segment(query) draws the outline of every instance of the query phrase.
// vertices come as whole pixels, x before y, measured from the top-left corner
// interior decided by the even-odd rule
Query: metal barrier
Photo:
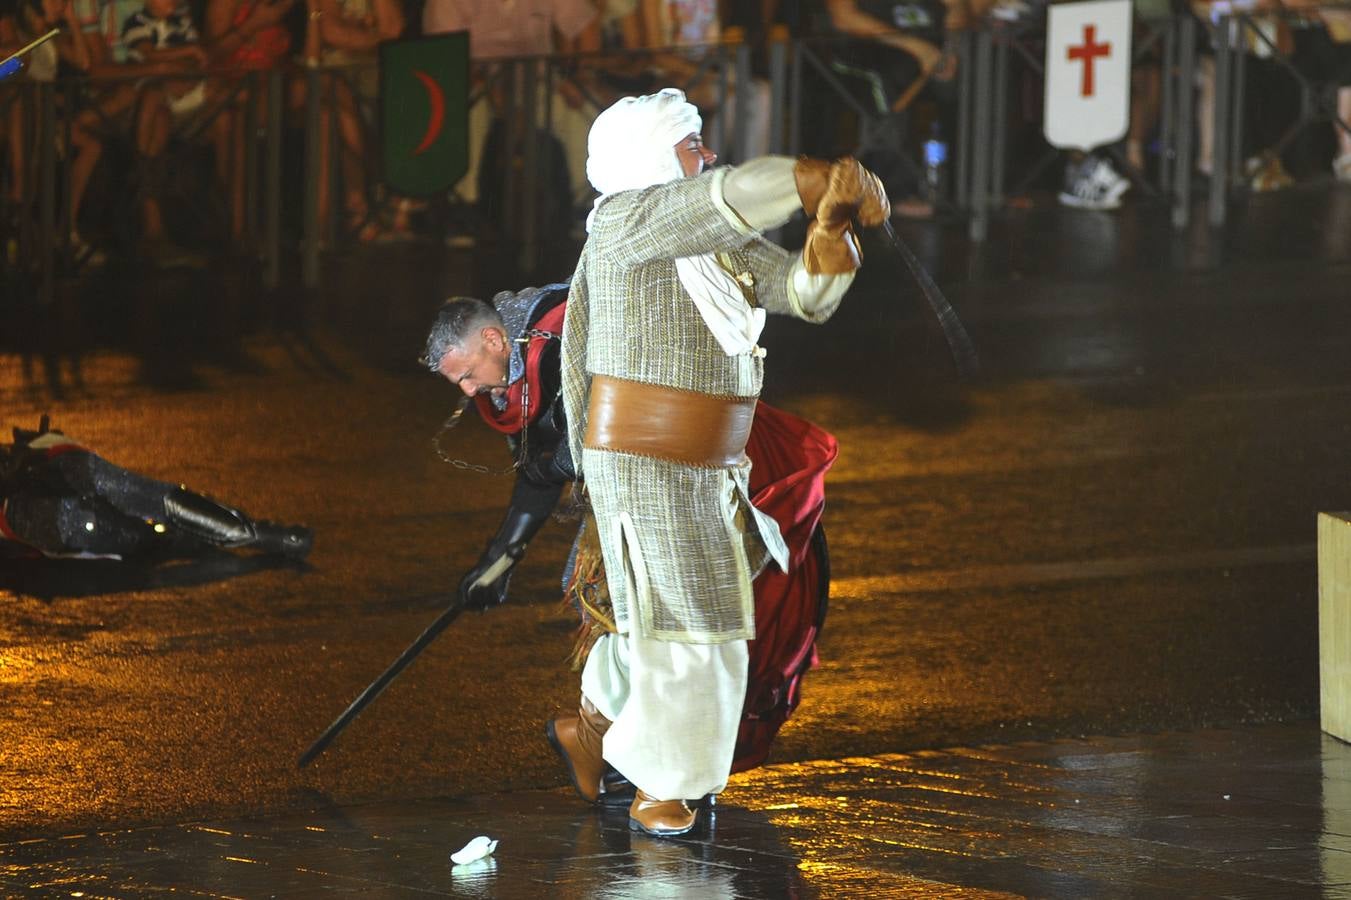
[[[1219,227],[1227,220],[1229,194],[1243,179],[1243,118],[1246,85],[1244,71],[1247,54],[1243,49],[1250,33],[1297,82],[1301,96],[1299,115],[1273,149],[1277,155],[1303,130],[1314,124],[1326,122],[1351,134],[1351,123],[1338,117],[1336,101],[1337,88],[1344,82],[1351,82],[1351,62],[1327,81],[1315,81],[1296,65],[1292,54],[1284,53],[1251,13],[1222,16],[1206,25],[1215,55],[1214,139],[1212,173],[1207,207],[1209,224]]]
[[[719,113],[710,124],[709,142],[726,162],[736,163],[750,156],[750,98],[765,91],[752,75],[750,46],[744,43],[476,61],[470,104],[478,121],[500,120],[506,147],[521,147],[519,176],[503,180],[502,229],[520,248],[520,264],[529,271],[539,262],[545,242],[564,225],[539,208],[540,190],[552,186],[541,142],[520,137],[554,132],[559,85],[570,82],[590,118],[621,94],[606,87],[601,71],[642,69],[642,61],[677,53],[690,64],[677,86],[705,93]],[[225,104],[242,111],[246,240],[261,252],[263,285],[277,287],[287,254],[282,249],[282,159],[288,83],[304,86],[300,269],[304,285],[320,283],[322,245],[335,241],[337,211],[342,209],[342,104],[353,102],[362,145],[362,184],[344,186],[364,193],[367,210],[377,209],[378,163],[371,113],[374,99],[358,90],[361,65],[204,74],[229,86]],[[956,130],[951,161],[950,205],[968,216],[970,238],[984,240],[991,217],[1011,194],[1034,182],[1057,157],[1052,149],[1017,175],[1019,181],[1009,189],[1009,76],[1016,60],[1035,75],[1042,72],[1040,24],[991,21],[955,37],[958,54]],[[34,110],[31,169],[21,234],[6,236],[18,249],[18,262],[36,273],[41,298],[51,300],[57,270],[70,263],[75,211],[70,208],[70,167],[58,165],[58,145],[69,148],[78,91],[118,81],[74,79],[48,83],[19,83],[0,87],[0,105],[22,101]],[[1115,148],[1108,149],[1150,196],[1171,195],[1173,225],[1187,225],[1190,204],[1196,27],[1203,27],[1187,14],[1147,24],[1144,37],[1133,46],[1137,58],[1159,47],[1162,55],[1161,164],[1156,182],[1133,170]],[[814,121],[805,85],[809,73],[866,128],[871,115],[826,63],[833,41],[770,40],[766,49],[768,112],[764,149],[772,153],[801,153],[804,132]],[[1215,171],[1209,203],[1210,222],[1224,222],[1227,192],[1234,182],[1243,103],[1241,55],[1227,39],[1216,43]],[[1326,112],[1327,98],[1282,56],[1303,86],[1307,101],[1298,128],[1313,120],[1312,111]],[[1216,34],[1259,32],[1249,16],[1234,16],[1209,27]],[[593,194],[583,180],[568,184],[574,213],[582,209]],[[185,134],[201,133],[218,110],[205,110],[179,127]],[[321,219],[321,192],[330,197],[327,219]],[[35,227],[27,228],[27,208],[36,210]],[[470,144],[482,143],[484,133],[473,133]],[[326,157],[328,184],[320,184]],[[143,83],[181,79],[169,75]],[[58,193],[68,201],[58,209]]]
[[[975,241],[986,239],[989,215],[1004,204],[1008,157],[1008,89],[1011,53],[1017,55],[1031,72],[1044,78],[1044,34],[1040,23],[1006,23],[992,19],[980,29],[962,34],[960,42],[959,136],[957,197],[970,213],[969,235]],[[1183,16],[1136,23],[1143,32],[1143,39],[1132,43],[1132,61],[1139,61],[1161,44],[1165,85],[1174,69],[1172,59],[1182,44],[1190,51],[1191,44],[1178,38]],[[1177,105],[1176,85],[1165,87],[1163,99],[1166,109],[1161,115],[1162,158],[1173,163],[1179,156],[1179,140],[1190,140],[1190,130],[1177,128],[1171,114]],[[1173,168],[1162,165],[1158,181],[1150,182],[1145,173],[1135,168],[1116,146],[1102,147],[1149,197],[1159,197],[1168,191]],[[1051,147],[1031,165],[1011,191],[1017,194],[1039,178],[1063,151]]]

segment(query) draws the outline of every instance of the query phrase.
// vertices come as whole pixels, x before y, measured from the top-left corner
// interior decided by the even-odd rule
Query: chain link
[[[442,461],[460,470],[499,476],[509,475],[519,469],[527,457],[528,424],[523,425],[520,435],[520,446],[511,466],[497,471],[486,465],[471,462],[451,456],[442,445],[442,439],[446,433],[456,427],[473,398],[465,395],[460,400],[455,411],[443,423],[432,439],[433,449]],[[528,329],[521,338],[514,341],[525,346],[532,338],[557,339],[560,335],[537,329]],[[528,423],[530,410],[529,380],[522,376],[522,423]]]

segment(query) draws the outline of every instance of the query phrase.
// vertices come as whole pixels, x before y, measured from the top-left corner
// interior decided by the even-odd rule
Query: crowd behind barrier
[[[298,262],[305,285],[318,284],[324,250],[421,235],[465,246],[493,235],[512,244],[525,273],[563,264],[579,242],[592,195],[585,178],[586,136],[591,119],[618,96],[678,85],[705,111],[705,139],[731,164],[765,153],[856,154],[882,175],[901,215],[964,214],[977,241],[1008,197],[1055,184],[1063,157],[1040,137],[1045,6],[1004,0],[954,29],[930,26],[917,45],[878,46],[854,33],[803,38],[766,28],[755,41],[727,28],[711,43],[578,45],[572,52],[473,60],[468,118],[469,173],[451,190],[431,197],[398,197],[382,185],[374,47],[407,29],[395,0],[363,0],[364,15],[325,37],[335,0],[207,0],[204,37],[174,0],[86,0],[98,15],[81,17],[77,0],[19,0],[30,31],[56,21],[68,28],[22,78],[0,83],[0,285],[11,298],[24,285],[50,300],[57,276],[95,270],[111,257],[173,267],[231,254],[258,260],[264,285],[275,287],[285,266]],[[1141,198],[1170,196],[1174,224],[1186,224],[1196,178],[1209,179],[1209,220],[1222,224],[1229,191],[1281,169],[1313,125],[1324,124],[1336,178],[1351,181],[1351,12],[1339,5],[1265,7],[1218,3],[1158,8],[1139,0],[1133,49],[1131,129],[1124,142],[1065,162],[1062,203],[1110,209],[1128,188]],[[0,51],[27,33],[10,27],[0,6]],[[283,16],[295,9],[302,24],[284,33]],[[1287,34],[1322,30],[1319,41]],[[1301,158],[1296,175],[1314,172]]]

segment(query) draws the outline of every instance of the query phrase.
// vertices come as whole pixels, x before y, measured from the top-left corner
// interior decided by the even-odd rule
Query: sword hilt
[[[470,588],[484,587],[494,582],[503,574],[511,568],[521,556],[505,552],[497,560],[474,581]]]

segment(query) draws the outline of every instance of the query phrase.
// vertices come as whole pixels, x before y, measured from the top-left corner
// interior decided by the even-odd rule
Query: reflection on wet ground
[[[716,808],[685,838],[657,840],[629,831],[626,806],[586,808],[568,790],[532,791],[338,808],[313,799],[306,814],[75,834],[0,845],[0,888],[15,895],[136,896],[170,892],[209,897],[432,896],[487,898],[630,898],[634,900],[841,897],[1351,897],[1351,748],[1304,725],[972,747],[777,765],[735,777]],[[454,867],[448,856],[479,834],[500,841],[492,857]]]

